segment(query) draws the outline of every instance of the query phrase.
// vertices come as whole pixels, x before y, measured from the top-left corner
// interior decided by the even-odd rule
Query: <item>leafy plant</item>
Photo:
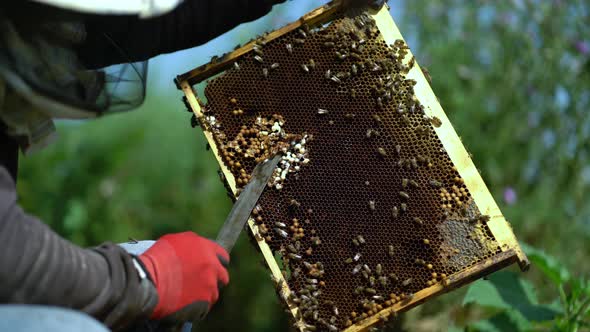
[[[555,297],[554,301],[548,304],[540,304],[537,297],[537,293],[532,283],[515,273],[508,271],[501,271],[490,276],[485,280],[477,281],[470,286],[463,300],[464,307],[473,304],[485,309],[487,318],[471,323],[466,327],[466,331],[497,332],[512,331],[516,332],[543,331],[576,332],[583,328],[590,327],[590,283],[586,279],[573,277],[565,267],[560,264],[557,260],[538,249],[528,246],[523,247],[534,267],[538,269],[552,288]]]

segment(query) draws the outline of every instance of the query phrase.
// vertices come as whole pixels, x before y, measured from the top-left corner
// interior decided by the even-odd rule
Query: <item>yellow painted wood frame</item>
[[[450,285],[435,284],[416,293],[411,299],[399,302],[353,325],[344,331],[350,332],[366,330],[378,322],[381,316],[394,315],[418,305],[433,297],[447,292],[514,263],[518,263],[522,270],[527,270],[529,263],[526,256],[520,248],[510,225],[505,219],[451,124],[417,62],[406,77],[417,81],[414,89],[415,95],[425,107],[425,113],[431,117],[437,116],[442,122],[442,126],[434,129],[448,154],[463,179],[474,201],[482,214],[490,216],[488,224],[490,230],[501,248],[501,252],[468,268],[449,276]],[[220,166],[229,187],[234,195],[237,190],[234,176],[229,169],[225,167],[212,134],[204,117],[200,103],[192,87],[230,67],[239,57],[251,51],[255,41],[253,41],[223,56],[218,60],[196,68],[176,78],[176,84],[184,93],[191,109],[197,118]],[[264,36],[262,40],[269,41],[275,39],[306,24],[313,26],[319,23],[327,23],[340,13],[339,2],[332,2],[305,15],[297,21]],[[250,219],[248,225],[277,285],[277,290],[284,299],[288,298],[291,291],[270,248],[259,233],[254,220]],[[404,39],[385,5],[380,11],[370,11],[369,14],[374,18],[382,36],[388,45],[393,44],[396,39]],[[299,317],[297,307],[291,303],[287,303],[299,329],[303,330],[304,325]],[[406,59],[410,59],[413,55],[409,53]]]

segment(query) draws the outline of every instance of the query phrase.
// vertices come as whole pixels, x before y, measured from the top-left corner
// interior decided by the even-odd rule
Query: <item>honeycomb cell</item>
[[[267,43],[260,43],[236,61],[240,63],[211,80],[204,91],[209,104],[203,108],[224,164],[234,175],[238,187],[245,187],[256,164],[278,152],[283,153],[283,158],[253,213],[254,219],[270,248],[281,256],[288,284],[295,295],[287,301],[298,306],[305,323],[321,331],[340,330],[437,283],[448,283],[447,277],[489,257],[500,251],[499,247],[464,183],[436,134],[431,119],[424,114],[424,107],[414,95],[414,81],[406,78],[413,61],[407,58],[407,46],[400,39],[390,46],[385,43],[371,17],[362,14],[338,18],[328,25],[295,30]]]

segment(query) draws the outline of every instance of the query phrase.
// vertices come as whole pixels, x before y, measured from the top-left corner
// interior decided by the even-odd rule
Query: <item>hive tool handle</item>
[[[281,158],[280,153],[258,165],[253,170],[250,182],[248,183],[237,199],[217,236],[216,242],[226,250],[229,254],[234,246],[240,234],[265,188],[268,181],[272,175]],[[192,323],[187,322],[179,326],[178,325],[176,330],[171,330],[167,332],[190,332],[192,328],[197,322]],[[201,317],[206,316],[205,311]]]

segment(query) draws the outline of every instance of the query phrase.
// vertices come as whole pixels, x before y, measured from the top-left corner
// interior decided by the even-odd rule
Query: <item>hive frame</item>
[[[379,315],[405,311],[426,301],[430,298],[447,292],[477,279],[490,273],[517,262],[523,271],[529,267],[528,259],[519,246],[510,225],[505,219],[463,145],[438,101],[417,62],[406,76],[417,81],[414,89],[415,95],[424,106],[426,115],[435,116],[442,120],[442,126],[434,128],[448,155],[459,172],[481,213],[491,217],[487,224],[502,251],[493,256],[459,272],[449,276],[450,285],[444,286],[439,283],[415,293],[411,300],[399,302],[388,308],[349,327],[345,331],[364,331],[379,321]],[[241,56],[251,51],[255,40],[215,61],[196,68],[177,77],[175,82],[185,95],[188,105],[199,121],[207,141],[210,145],[225,177],[228,186],[235,196],[237,190],[235,179],[231,171],[225,166],[216,146],[212,133],[208,130],[201,105],[192,86],[197,84],[227,69]],[[306,14],[297,21],[266,35],[263,40],[269,41],[277,38],[306,24],[311,26],[331,21],[340,11],[339,2],[332,2]],[[251,217],[248,222],[249,230],[253,235],[277,285],[277,290],[283,298],[287,298],[291,292],[271,249],[260,235],[253,219]],[[372,11],[368,13],[376,22],[382,36],[388,45],[393,43],[396,39],[404,39],[389,12],[389,8],[386,4],[380,11]],[[298,323],[298,308],[290,303],[286,303]],[[413,57],[410,50],[408,58]],[[303,329],[303,324],[296,325]]]

